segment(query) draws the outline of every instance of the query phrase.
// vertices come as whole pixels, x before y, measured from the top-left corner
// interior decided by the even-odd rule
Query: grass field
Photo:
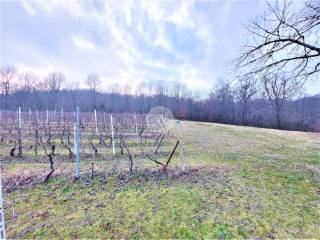
[[[168,175],[156,175],[152,170],[135,172],[131,177],[121,172],[113,175],[101,172],[92,181],[83,175],[82,180],[75,182],[62,171],[47,184],[38,184],[4,193],[7,238],[137,238],[156,239],[181,238],[185,239],[276,238],[320,238],[320,133],[303,133],[206,123],[182,122],[184,154],[187,161],[189,170],[187,175],[177,174],[178,162],[178,154],[175,155],[174,163]],[[47,167],[47,164],[17,160],[11,163],[6,162],[2,165],[5,176],[9,178],[23,169],[30,174],[38,168]]]

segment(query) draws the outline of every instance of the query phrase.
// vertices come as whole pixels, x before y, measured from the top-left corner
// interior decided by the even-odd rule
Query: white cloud
[[[34,8],[30,5],[30,1],[25,0],[21,0],[21,3],[23,7],[26,11],[28,14],[33,16],[36,15],[36,12]]]
[[[225,26],[227,20],[230,16],[230,13],[232,9],[234,3],[232,2],[234,1],[225,1],[222,10],[222,15],[220,23],[221,23],[221,26]]]
[[[203,67],[208,59],[206,55],[209,51],[204,51],[202,60],[198,63],[191,63],[189,58],[178,52],[173,43],[174,39],[169,38],[166,27],[169,22],[177,27],[177,32],[181,29],[188,30],[202,40],[202,47],[207,48],[212,46],[213,38],[210,26],[202,17],[195,12],[195,2],[191,1],[172,2],[154,1],[112,1],[100,2],[98,11],[95,2],[85,1],[75,1],[49,0],[47,1],[30,1],[24,7],[29,14],[36,14],[41,17],[51,19],[54,23],[58,18],[60,26],[64,28],[65,36],[59,35],[58,37],[64,48],[68,49],[68,57],[55,56],[49,60],[56,70],[63,70],[71,79],[84,77],[91,72],[98,72],[104,81],[103,85],[107,86],[111,83],[129,84],[135,86],[142,81],[152,81],[163,80],[172,81],[181,80],[193,88],[207,87],[202,72],[207,70]],[[70,26],[63,21],[75,19]],[[76,48],[69,48],[69,39]],[[76,24],[83,24],[79,29],[75,28]],[[96,42],[96,36],[100,37],[100,43]],[[192,52],[192,47],[184,49]],[[65,59],[75,59],[70,61]]]
[[[181,70],[182,74],[181,81],[182,82],[187,85],[190,89],[199,91],[202,90],[210,90],[212,86],[212,83],[207,81],[212,79],[213,77],[211,72],[211,74],[198,67],[184,66],[183,66]]]
[[[156,23],[157,24],[164,21],[165,18],[167,14],[162,4],[161,6],[161,1],[141,1],[141,8],[145,10],[147,13],[150,19]]]
[[[105,7],[106,11],[104,14],[95,16],[100,24],[109,29],[112,36],[111,44],[118,62],[121,66],[113,76],[107,79],[114,79],[118,82],[129,83],[133,84],[138,82],[161,79],[170,81],[181,80],[190,86],[197,89],[208,88],[208,83],[201,72],[204,68],[201,66],[196,66],[189,63],[173,48],[164,29],[165,23],[170,22],[183,28],[191,29],[199,38],[203,40],[205,45],[211,47],[213,43],[213,38],[211,34],[210,27],[201,19],[197,20],[192,14],[194,3],[190,1],[182,2],[177,2],[173,5],[169,6],[160,1],[147,2],[143,0],[139,5],[129,2],[131,4],[112,4],[106,3]],[[139,34],[139,37],[155,48],[163,48],[171,55],[182,60],[181,64],[177,66],[164,62],[160,59],[150,59],[136,44],[135,37],[131,31],[134,26]],[[149,23],[156,34],[153,42],[148,35],[148,31],[142,23],[143,19],[141,19],[142,13],[147,13],[148,22],[147,27]],[[142,64],[161,69],[169,74],[160,75],[147,69],[142,70],[135,67]],[[139,21],[132,25],[133,18]],[[125,20],[119,22],[119,18]],[[204,62],[208,59],[204,56]]]
[[[47,0],[43,1],[40,0],[36,1],[28,1],[28,5],[30,8],[32,3],[33,8],[33,12],[36,9],[41,12],[45,11],[47,14],[51,14],[54,15],[58,13],[60,12],[58,11],[64,10],[68,12],[75,17],[79,17],[84,16],[86,12],[82,6],[82,4],[86,2],[84,1],[70,0]],[[23,1],[26,3],[26,0]]]
[[[78,48],[85,49],[93,49],[95,48],[94,44],[90,41],[86,39],[85,39],[82,37],[73,35],[72,38],[72,39],[74,43]]]
[[[191,15],[191,11],[194,6],[194,2],[192,1],[182,1],[181,4],[177,10],[173,12],[173,13],[167,20],[177,25],[180,25],[184,27],[194,28],[195,26],[193,17]]]

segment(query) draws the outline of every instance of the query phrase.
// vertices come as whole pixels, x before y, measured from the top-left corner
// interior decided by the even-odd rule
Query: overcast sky
[[[20,72],[27,72],[31,71],[43,76],[52,71],[63,71],[68,81],[81,80],[93,72],[98,73],[103,80],[103,88],[105,89],[112,84],[118,83],[122,85],[127,84],[134,89],[141,81],[156,81],[160,80],[173,81],[178,80],[186,84],[191,90],[199,90],[205,95],[219,78],[232,79],[231,68],[231,63],[237,57],[242,46],[249,36],[242,25],[252,19],[258,17],[266,8],[265,2],[251,1],[148,1],[43,1],[1,1],[1,64],[14,64]],[[307,85],[307,92],[314,94],[320,92],[320,84],[314,82]]]

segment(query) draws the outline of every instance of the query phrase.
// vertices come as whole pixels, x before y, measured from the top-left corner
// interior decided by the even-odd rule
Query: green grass
[[[193,122],[182,122],[184,154],[188,163],[189,173],[182,176],[171,173],[167,176],[162,175],[158,177],[150,171],[137,171],[130,177],[123,173],[111,174],[106,162],[98,158],[92,159],[101,173],[91,181],[89,177],[89,160],[82,163],[82,179],[76,183],[64,174],[53,179],[47,184],[41,184],[3,194],[6,200],[12,204],[5,203],[5,211],[7,234],[9,238],[127,238],[166,239],[171,238],[196,239],[271,238],[320,238],[320,174],[320,135],[313,133],[303,133]],[[40,163],[27,163],[17,160],[14,164],[4,164],[4,171],[8,176],[22,169],[46,169],[45,160]],[[57,168],[73,170],[74,162],[60,162]],[[179,167],[177,153],[172,163],[175,168]],[[149,162],[143,165],[150,167],[155,166]],[[168,152],[170,144],[162,149]],[[12,214],[12,206],[15,214]]]

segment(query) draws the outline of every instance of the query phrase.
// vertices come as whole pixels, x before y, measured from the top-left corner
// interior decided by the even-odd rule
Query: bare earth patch
[[[320,166],[316,165],[308,165],[307,164],[306,169],[312,173],[313,175],[320,176]]]
[[[104,169],[95,168],[95,177],[105,178],[109,176],[114,176],[119,181],[115,181],[122,184],[119,185],[124,185],[137,180],[138,183],[150,181],[154,181],[158,182],[164,179],[172,181],[191,183],[197,182],[209,177],[211,178],[230,173],[231,169],[229,166],[223,165],[196,165],[189,168],[186,174],[182,173],[180,168],[170,168],[165,175],[161,169],[155,170],[141,170],[136,172],[130,176],[128,174],[124,169],[119,169],[113,173],[107,173],[102,170]],[[30,188],[36,185],[43,184],[46,175],[48,170],[42,169],[34,169],[30,170],[22,168],[24,169],[17,169],[3,174],[3,187],[5,192],[10,192],[27,188]],[[55,178],[63,177],[73,181],[74,177],[70,176],[70,169],[66,168],[63,170],[55,171],[51,177]],[[83,181],[89,181],[93,179],[87,174],[85,174],[81,177]]]

